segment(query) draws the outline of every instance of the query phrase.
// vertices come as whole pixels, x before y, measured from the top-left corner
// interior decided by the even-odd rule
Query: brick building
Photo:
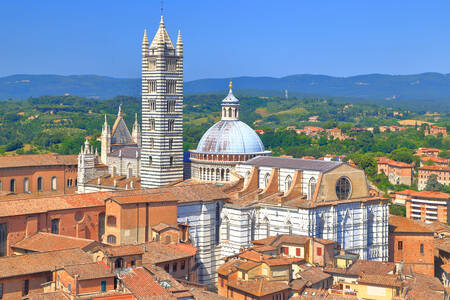
[[[389,218],[389,261],[397,264],[401,264],[403,269],[405,272],[411,270],[416,273],[420,273],[430,276],[434,276],[434,235],[432,231],[414,221],[404,217],[391,215]]]
[[[409,164],[393,160],[384,157],[380,157],[377,163],[378,165],[378,174],[383,173],[388,177],[390,183],[395,184],[400,184],[411,185],[413,180],[414,164]]]
[[[415,150],[415,155],[420,156],[438,157],[439,153],[443,151],[442,150],[435,148],[419,148]]]
[[[424,130],[424,134],[427,135],[432,135],[437,136],[440,134],[443,136],[447,136],[447,130],[445,127],[433,126],[429,126]]]
[[[1,272],[0,273],[0,299],[5,300],[13,299],[15,300],[34,293],[40,293],[44,291],[42,284],[53,281],[52,272],[56,269],[65,266],[90,262],[92,259],[88,254],[77,248],[62,250],[16,256],[4,257],[0,259]]]
[[[51,193],[58,194],[62,194],[74,193],[76,189],[77,179],[77,155],[39,154],[36,155],[4,156],[0,156],[0,195],[11,194],[47,194]]]
[[[449,159],[439,157],[427,156],[424,156],[420,157],[420,166],[423,166],[428,164],[431,162],[432,165],[443,166],[449,166]]]
[[[447,223],[450,221],[447,212],[449,204],[450,194],[440,192],[420,191],[406,190],[395,193],[398,195],[404,197],[406,209],[406,217],[410,219],[418,220],[429,223],[436,221]]]
[[[418,168],[418,189],[421,190],[425,189],[428,180],[431,174],[432,175],[433,174],[437,176],[437,180],[440,184],[445,185],[449,185],[450,183],[450,167],[448,166],[443,166],[433,165],[431,166],[422,166]]]

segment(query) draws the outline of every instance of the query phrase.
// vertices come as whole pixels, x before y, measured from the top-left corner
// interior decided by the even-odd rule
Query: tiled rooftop
[[[193,246],[189,244],[180,243],[174,244],[163,244],[163,243],[154,241],[144,244],[139,245],[140,249],[143,249],[145,252],[143,256],[143,264],[155,264],[186,258],[193,256],[197,253],[197,249]]]
[[[144,251],[141,246],[135,245],[121,245],[117,246],[105,246],[101,247],[102,251],[109,257],[127,256],[130,255],[139,255],[144,253]]]
[[[39,232],[27,237],[20,241],[12,245],[11,247],[25,250],[30,251],[39,252],[43,252],[55,250],[71,249],[72,248],[77,247],[83,250],[87,250],[91,248],[99,245],[99,243],[93,240],[91,240],[62,235],[43,232]]]
[[[289,289],[289,284],[285,281],[268,281],[262,278],[254,280],[231,280],[228,282],[228,286],[233,288],[247,293],[259,297],[287,290]]]
[[[15,256],[4,257],[0,258],[0,267],[1,265],[0,279],[17,276],[51,271],[56,268],[60,268],[64,266],[87,263],[92,261],[92,257],[78,248],[70,249],[37,253]]]
[[[401,287],[402,283],[397,275],[389,275],[383,274],[385,275],[377,274],[364,274],[358,279],[358,283],[363,283],[363,284],[380,286],[397,287]]]
[[[134,296],[137,300],[144,299],[148,299],[145,297],[158,296],[170,296],[169,292],[159,284],[158,284],[153,276],[145,268],[140,267],[132,270],[119,276],[126,287]]]
[[[292,169],[301,170],[312,170],[322,172],[327,172],[343,164],[342,162],[325,161],[317,160],[306,159],[290,158],[279,157],[265,156],[257,156],[241,164],[245,165],[280,168]]]
[[[364,260],[357,260],[348,268],[346,273],[349,274],[355,275],[370,274],[368,275],[385,274],[394,273],[396,268],[395,263],[391,262],[383,262]]]
[[[446,193],[441,192],[423,191],[416,191],[407,189],[402,191],[396,192],[396,194],[399,194],[409,196],[417,197],[421,198],[434,199],[446,199],[446,200],[450,198],[450,195]]]
[[[320,268],[311,267],[311,268],[298,272],[297,276],[299,276],[303,279],[309,281],[313,285],[329,278],[331,278],[331,275],[322,271]]]
[[[34,154],[32,155],[3,156],[0,156],[0,168],[13,168],[24,167],[47,166],[62,166],[67,165],[76,166],[78,162],[77,159],[77,155],[70,155],[48,154]]]
[[[378,159],[377,163],[380,164],[387,164],[391,166],[398,167],[403,167],[410,168],[414,167],[414,164],[410,164],[402,162],[389,159],[385,157],[382,157]]]
[[[111,272],[105,264],[101,262],[95,262],[91,263],[88,263],[69,266],[64,266],[64,270],[72,276],[74,279],[77,274],[79,280],[85,280],[103,278],[115,277],[115,274]]]
[[[390,232],[401,233],[414,233],[433,234],[433,232],[424,226],[420,225],[419,223],[405,217],[398,216],[394,215],[389,215],[389,230]]]

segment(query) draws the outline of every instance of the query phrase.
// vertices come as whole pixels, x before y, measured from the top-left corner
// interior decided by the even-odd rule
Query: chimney
[[[132,180],[130,183],[130,188],[133,189],[134,189],[134,183]]]
[[[75,274],[75,295],[78,295],[79,291],[79,275],[77,274]]]
[[[117,181],[118,180],[114,179],[113,186],[116,187],[117,187]]]

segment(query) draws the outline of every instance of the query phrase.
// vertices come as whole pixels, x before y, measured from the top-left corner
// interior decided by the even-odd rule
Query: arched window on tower
[[[175,121],[174,119],[170,119],[169,121],[168,119],[168,131],[174,131],[174,127]]]
[[[308,200],[312,200],[312,198],[313,198],[316,187],[316,179],[313,177],[311,177],[309,181],[308,188]]]
[[[228,112],[228,117],[232,117],[232,110],[230,107],[228,110],[229,114]]]

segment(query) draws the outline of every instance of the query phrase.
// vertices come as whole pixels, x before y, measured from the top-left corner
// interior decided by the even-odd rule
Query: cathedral
[[[189,239],[197,248],[199,282],[210,285],[215,284],[216,270],[222,262],[221,258],[237,253],[240,249],[253,246],[251,241],[281,234],[298,234],[333,240],[343,248],[359,255],[362,259],[386,261],[388,257],[388,203],[384,200],[370,195],[366,176],[362,170],[342,162],[273,157],[254,130],[239,120],[239,100],[234,96],[231,81],[228,95],[221,101],[221,120],[208,129],[200,140],[196,149],[190,151],[191,179],[183,181],[183,43],[180,31],[174,46],[162,20],[150,44],[145,30],[142,45],[142,130],[136,117],[131,134],[126,126],[120,110],[111,130],[105,118],[101,136],[101,156],[96,155],[87,141],[80,151],[78,165],[78,192],[82,193],[103,190],[154,188],[168,186],[189,185],[193,196],[199,190],[217,191],[215,196],[205,200],[200,195],[196,201],[179,201],[177,208],[177,221],[189,226]]]

